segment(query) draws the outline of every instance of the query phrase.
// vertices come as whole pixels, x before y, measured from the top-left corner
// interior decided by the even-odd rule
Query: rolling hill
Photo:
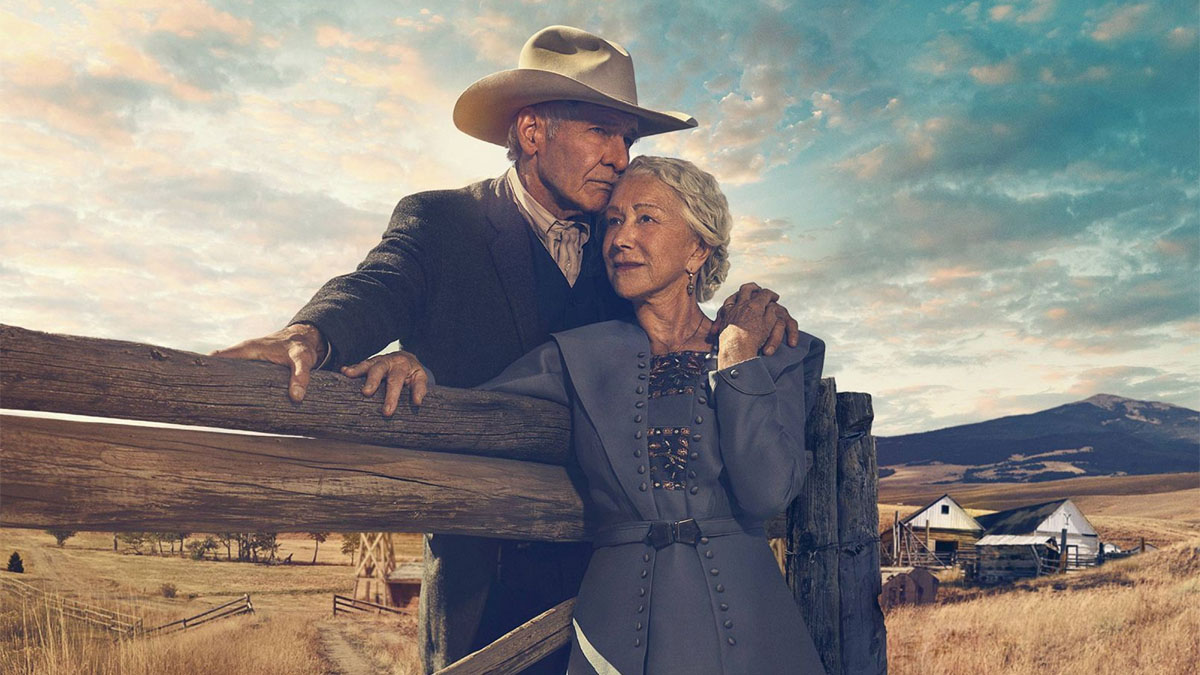
[[[1084,400],[1042,411],[908,435],[876,438],[879,467],[938,463],[963,466],[960,482],[1034,482],[1086,476],[1133,475],[1197,471],[1200,466],[1200,412],[1167,403],[1135,400],[1101,393]]]

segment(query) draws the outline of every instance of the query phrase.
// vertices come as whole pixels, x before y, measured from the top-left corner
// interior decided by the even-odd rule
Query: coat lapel
[[[649,368],[649,342],[645,333],[637,324],[627,321],[609,321],[553,335],[558,343],[579,402],[597,432],[607,459],[622,489],[643,520],[656,520],[658,515],[647,475],[637,473],[637,467],[647,461],[646,414]]]
[[[491,238],[488,245],[493,262],[514,320],[522,351],[529,351],[542,342],[544,336],[538,334],[539,319],[536,304],[533,266],[527,229],[528,225],[518,209],[505,178],[501,177],[492,181],[485,195],[485,212],[491,228]]]

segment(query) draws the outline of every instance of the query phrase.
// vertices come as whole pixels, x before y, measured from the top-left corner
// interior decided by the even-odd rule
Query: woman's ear
[[[696,243],[697,248],[689,257],[687,265],[687,269],[697,272],[705,263],[712,253],[713,248],[701,240]]]

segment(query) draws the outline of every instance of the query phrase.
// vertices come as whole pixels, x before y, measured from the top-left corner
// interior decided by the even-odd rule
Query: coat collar
[[[493,262],[515,323],[522,351],[528,351],[537,346],[545,335],[538,335],[539,320],[535,295],[536,290],[528,234],[529,225],[519,210],[507,181],[503,175],[484,184],[484,211],[491,229],[488,245]]]

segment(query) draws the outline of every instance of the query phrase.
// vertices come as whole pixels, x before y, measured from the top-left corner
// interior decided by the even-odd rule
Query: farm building
[[[1031,578],[1057,570],[1060,557],[1055,537],[1047,535],[1020,535],[999,534],[985,536],[976,543],[978,561],[976,574],[978,581],[984,584],[1004,583],[1023,578]]]
[[[985,535],[1015,535],[1039,537],[1041,541],[1051,536],[1060,548],[1062,533],[1066,529],[1066,551],[1069,567],[1091,565],[1100,549],[1099,537],[1095,529],[1080,510],[1068,498],[1020,507],[981,516],[976,520],[983,526]],[[986,537],[977,542],[976,546],[989,544]]]
[[[973,517],[950,495],[944,494],[933,502],[894,524],[890,530],[881,533],[881,552],[884,560],[893,565],[950,565],[965,557],[973,557],[975,541],[983,534],[984,527]]]

